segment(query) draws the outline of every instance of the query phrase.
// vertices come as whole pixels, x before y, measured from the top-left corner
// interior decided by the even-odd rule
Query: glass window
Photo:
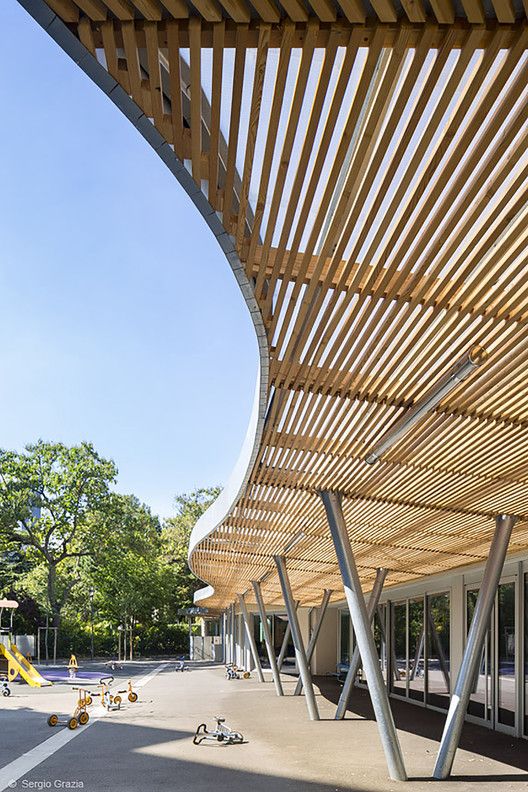
[[[527,738],[528,736],[528,571],[524,577],[524,733]]]
[[[409,649],[409,697],[420,701],[424,701],[425,675],[425,662],[424,607],[424,600],[423,597],[409,600],[409,619],[408,623],[409,639],[408,643]]]
[[[345,664],[349,664],[350,660],[351,627],[350,618],[348,611],[340,611],[340,663]]]
[[[497,704],[497,717],[499,723],[514,727],[515,723],[515,582],[500,584],[498,591],[497,655],[498,667],[497,692],[498,699]]]
[[[406,691],[408,671],[407,646],[407,607],[405,602],[392,604],[392,637],[393,655],[391,659],[392,673],[392,682],[391,689],[394,694],[406,697]]]
[[[449,593],[442,593],[426,597],[427,611],[427,668],[426,675],[427,703],[447,709],[449,705],[450,689],[450,597]]]
[[[482,718],[490,721],[492,712],[491,660],[492,656],[491,649],[491,631],[488,629],[486,636],[480,665],[475,680],[468,708],[468,713],[476,717]],[[469,632],[478,596],[478,589],[469,589],[466,594],[466,600],[467,608],[466,612],[467,628],[466,632]]]
[[[382,672],[385,682],[387,679],[387,662],[386,639],[385,629],[386,611],[386,606],[383,604],[376,609],[374,620],[374,635]]]

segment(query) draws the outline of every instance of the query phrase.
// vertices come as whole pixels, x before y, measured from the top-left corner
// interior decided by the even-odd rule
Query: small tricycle
[[[226,665],[226,678],[229,680],[240,679],[242,674],[242,679],[248,679],[251,677],[251,673],[248,671],[244,671],[238,668],[236,664],[231,663]]]
[[[193,744],[198,745],[205,740],[212,740],[220,743],[229,744],[243,743],[244,739],[242,734],[231,729],[225,723],[225,718],[218,716],[214,716],[216,721],[216,726],[214,730],[208,731],[206,724],[203,723],[199,725],[193,738]]]
[[[118,691],[118,694],[127,694],[127,698],[131,703],[135,703],[138,699],[138,693],[133,690],[131,680],[128,680],[127,687],[126,689]],[[117,697],[114,697],[114,701],[115,699]]]
[[[11,694],[11,690],[9,686],[9,681],[7,677],[4,677],[0,678],[0,692],[1,690],[3,696],[8,698]]]
[[[53,727],[60,725],[66,725],[70,730],[74,730],[80,725],[86,725],[89,720],[89,715],[86,708],[92,703],[92,698],[87,690],[80,688],[72,688],[78,692],[78,699],[73,714],[67,719],[62,719],[56,714],[51,714],[48,718],[48,726]]]
[[[110,711],[115,710],[119,710],[121,705],[122,699],[118,692],[118,694],[114,695],[111,693],[108,685],[102,682],[100,686],[101,690],[100,695],[101,700],[101,704],[106,710]]]

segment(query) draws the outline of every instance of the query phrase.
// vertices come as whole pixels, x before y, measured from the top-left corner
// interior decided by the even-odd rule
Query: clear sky
[[[118,491],[135,494],[161,516],[172,514],[174,495],[196,487],[225,483],[236,460],[250,416],[257,366],[257,347],[247,309],[225,258],[189,199],[147,144],[120,113],[14,0],[2,7],[0,166],[0,447],[18,449],[39,438],[74,443],[91,440],[102,455],[113,458],[119,469]]]

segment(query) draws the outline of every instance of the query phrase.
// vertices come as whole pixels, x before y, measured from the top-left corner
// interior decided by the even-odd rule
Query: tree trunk
[[[57,654],[58,631],[59,631],[61,620],[61,605],[57,593],[57,583],[56,579],[57,575],[56,567],[56,563],[50,563],[48,568],[47,591],[49,604],[52,616],[52,623],[54,636],[53,643],[53,656],[54,664],[56,664]]]
[[[131,618],[130,625],[130,661],[134,660],[133,659],[133,618]]]

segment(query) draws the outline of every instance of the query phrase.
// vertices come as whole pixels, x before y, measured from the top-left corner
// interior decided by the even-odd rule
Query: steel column
[[[335,719],[338,720],[344,719],[348,706],[356,677],[360,666],[361,659],[357,641],[341,693],[336,710]],[[387,570],[383,568],[378,568],[375,581],[368,601],[367,610],[370,625],[373,621],[387,574]]]
[[[306,701],[310,719],[313,720],[319,720],[319,714],[307,661],[299,623],[286,566],[285,559],[283,556],[273,556],[278,570],[279,578],[291,629],[294,644],[297,663],[304,688]]]
[[[369,691],[390,775],[395,780],[407,780],[402,753],[390,706],[364,598],[342,510],[339,493],[325,491],[321,494],[334,544],[343,582],[346,597],[359,651],[366,674]]]
[[[235,639],[236,625],[235,620],[236,616],[235,611],[235,604],[233,603],[230,608],[231,614],[231,631],[230,638],[231,648],[230,652],[231,656],[230,661],[232,663],[236,663],[236,648]]]
[[[288,619],[281,647],[277,661],[277,665],[280,673],[281,671],[287,649],[288,644],[291,633],[291,626]],[[299,601],[295,601],[295,610],[297,611],[299,605]]]
[[[458,745],[477,669],[480,662],[484,640],[489,624],[490,618],[512,531],[516,518],[505,514],[497,516],[495,529],[467,640],[462,662],[450,704],[433,774],[434,779],[445,779],[449,777]]]
[[[325,588],[319,611],[317,621],[312,634],[306,651],[307,661],[311,671],[310,665],[322,624],[327,608],[332,592],[333,591]],[[303,687],[302,678],[299,677],[294,691],[294,695],[300,695]]]
[[[252,581],[252,585],[254,590],[261,620],[265,643],[276,692],[279,697],[284,695],[276,658],[272,644],[271,637],[267,620],[267,616],[261,590],[260,582],[256,581]]]
[[[239,594],[239,599],[241,611],[243,618],[252,656],[256,667],[256,670],[260,683],[265,681],[258,653],[257,648],[246,605],[244,594]]]

